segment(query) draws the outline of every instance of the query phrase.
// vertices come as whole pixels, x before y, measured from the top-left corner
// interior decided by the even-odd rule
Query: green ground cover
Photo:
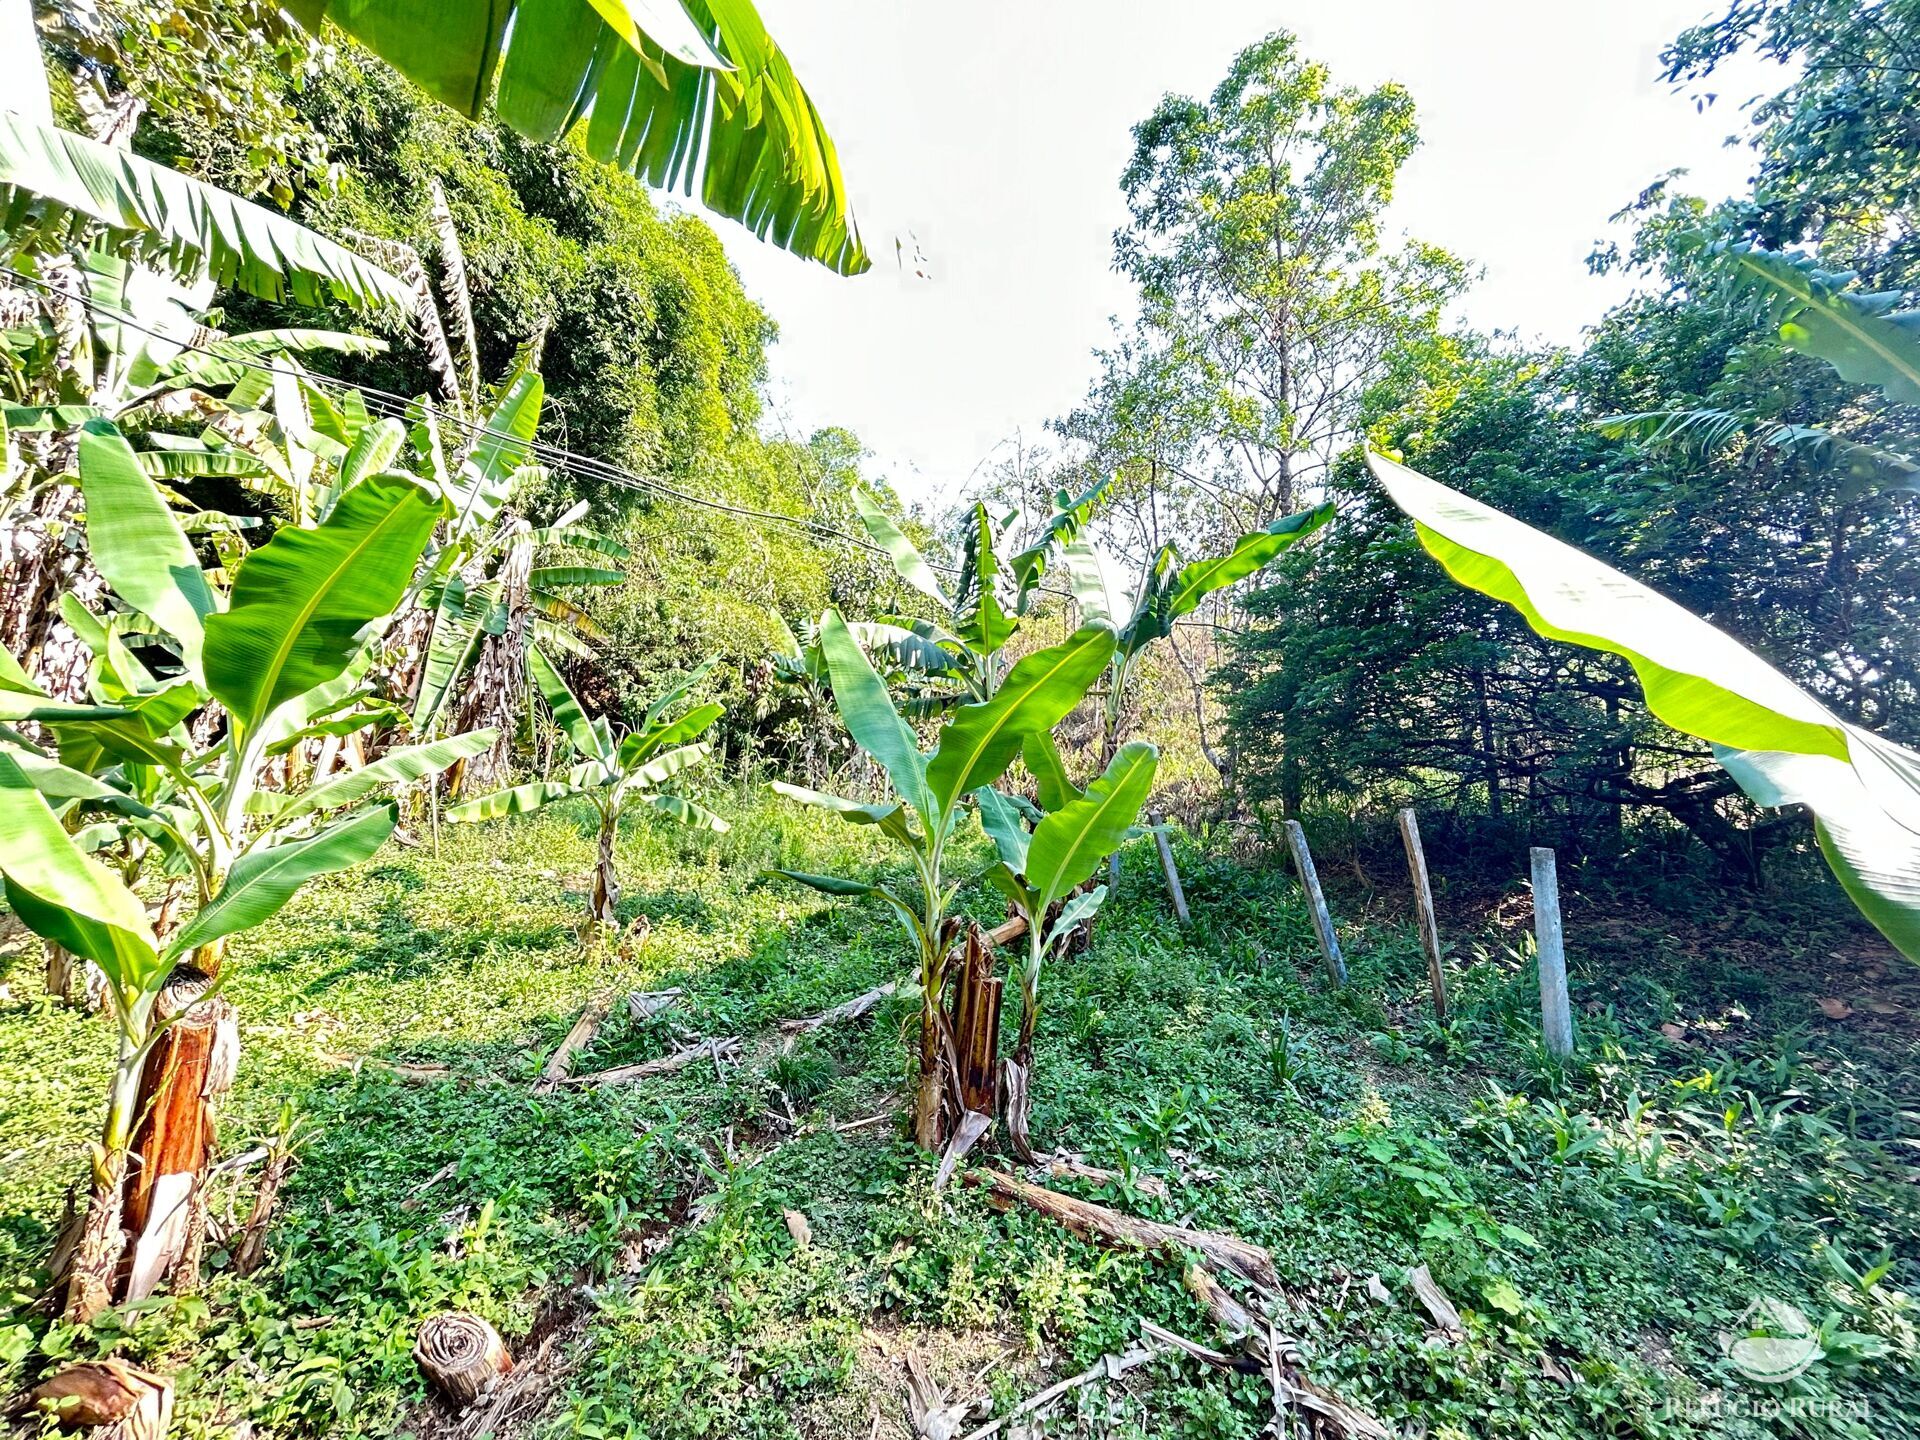
[[[111,1348],[181,1373],[180,1434],[452,1435],[458,1423],[425,1399],[409,1351],[420,1318],[455,1305],[487,1315],[542,1377],[501,1435],[869,1437],[907,1434],[902,1359],[915,1354],[949,1390],[990,1392],[997,1411],[1137,1339],[1140,1316],[1212,1345],[1207,1319],[1166,1260],[1109,1253],[1030,1213],[998,1213],[965,1184],[935,1194],[932,1165],[901,1137],[916,1001],[785,1041],[778,1022],[818,1011],[906,973],[900,934],[876,905],[839,906],[764,875],[774,864],[821,872],[885,863],[858,835],[745,790],[719,799],[736,826],[718,837],[639,820],[622,835],[623,917],[641,923],[622,955],[583,962],[576,934],[593,850],[587,810],[463,830],[315,886],[244,945],[232,983],[246,1053],[224,1121],[223,1154],[237,1154],[299,1112],[307,1138],[262,1272],[243,1280],[214,1268],[200,1294],[128,1307],[84,1333],[30,1310],[66,1186],[80,1174],[110,1063],[108,1027],[45,1000],[33,941],[14,938],[0,1002],[0,1273],[15,1314],[0,1321],[7,1390],[57,1358]],[[1284,867],[1182,844],[1195,924],[1177,928],[1140,843],[1089,951],[1050,972],[1039,1041],[1034,1136],[1119,1173],[1103,1187],[1051,1182],[1126,1211],[1236,1234],[1272,1249],[1309,1374],[1402,1433],[1441,1436],[1897,1435],[1920,1431],[1920,1372],[1909,1293],[1920,1278],[1914,1026],[1920,987],[1818,880],[1790,896],[1753,900],[1688,880],[1633,897],[1567,876],[1580,1052],[1565,1068],[1541,1055],[1522,884],[1453,900],[1456,1015],[1441,1028],[1423,1001],[1425,970],[1400,892],[1336,886],[1353,982],[1335,994],[1320,979],[1305,911]],[[1254,1437],[1272,1413],[1262,1379],[1167,1357],[1118,1384],[1076,1391],[1048,1433]],[[738,1053],[637,1084],[533,1094],[531,1081],[590,996],[675,986],[681,1004],[645,1023],[617,1008],[576,1068],[583,1072],[668,1055],[691,1037],[740,1037]],[[1743,1380],[1722,1349],[1756,1296],[1788,1301],[1822,1327],[1823,1359],[1784,1388]],[[1462,1312],[1464,1338],[1435,1336],[1404,1275],[1423,1262]],[[984,889],[965,901],[983,919],[1000,913]]]

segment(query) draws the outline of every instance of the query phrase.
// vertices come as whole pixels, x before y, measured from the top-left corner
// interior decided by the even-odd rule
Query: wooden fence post
[[[1347,978],[1346,969],[1303,828],[1298,821],[1288,820],[1285,825],[1289,843],[1309,905],[1320,947],[1330,979],[1336,987],[1345,985]]]
[[[1183,888],[1169,843],[1162,827],[1163,817],[1160,811],[1149,813],[1149,822],[1152,827],[1159,856],[1179,923],[1183,927],[1190,923],[1190,915]]]
[[[1408,859],[1416,918],[1427,960],[1436,1018],[1442,1022],[1446,1021],[1448,1009],[1442,950],[1429,880],[1417,818],[1414,810],[1409,807],[1398,811],[1398,825]]]
[[[1573,1053],[1573,1032],[1566,973],[1562,919],[1560,909],[1555,852],[1549,847],[1531,848],[1531,871],[1544,1043],[1551,1054],[1564,1060]]]

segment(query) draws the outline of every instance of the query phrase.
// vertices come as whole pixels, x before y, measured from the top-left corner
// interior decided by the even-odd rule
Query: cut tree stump
[[[31,1390],[20,1409],[52,1415],[65,1428],[109,1427],[96,1432],[102,1440],[162,1440],[170,1422],[173,1394],[172,1380],[115,1358],[70,1365]]]
[[[413,1355],[424,1376],[455,1405],[469,1406],[513,1368],[513,1362],[498,1332],[484,1319],[467,1311],[449,1311],[429,1317],[418,1330]]]

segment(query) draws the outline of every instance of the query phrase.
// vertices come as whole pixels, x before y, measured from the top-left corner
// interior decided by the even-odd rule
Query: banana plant
[[[707,208],[745,224],[755,235],[846,275],[869,269],[834,147],[817,110],[749,0],[651,0],[620,4],[591,0],[291,0],[288,13],[316,35],[329,18],[445,104],[474,119],[491,105],[504,124],[539,142],[557,142],[577,132],[588,153],[658,186],[698,194]]]
[[[186,280],[204,278],[266,298],[319,306],[331,301],[404,313],[411,299],[401,280],[325,237],[275,212],[125,150],[54,126],[30,6],[14,0],[0,7],[0,45],[9,53],[8,88],[0,117],[0,262],[15,266],[23,256],[85,248],[84,242],[98,237]]]
[[[945,689],[928,694],[917,710],[930,714],[944,704],[991,698],[1003,675],[1005,649],[1026,617],[1053,556],[1080,533],[1113,481],[1107,479],[1076,498],[1063,490],[1057,493],[1055,511],[1029,546],[1011,557],[1001,555],[1012,516],[996,518],[978,501],[964,515],[956,537],[960,562],[951,591],[915,544],[867,490],[855,484],[850,493],[857,512],[872,540],[885,551],[900,578],[939,607],[939,621],[905,620],[879,631],[869,626],[867,638],[886,643],[892,656],[908,672]]]
[[[288,526],[243,559],[228,594],[211,585],[187,536],[124,436],[97,419],[81,430],[78,467],[90,548],[121,609],[101,618],[70,602],[65,615],[94,653],[89,701],[50,700],[11,662],[0,679],[0,722],[35,721],[54,741],[53,753],[42,752],[9,727],[0,760],[0,864],[11,907],[34,933],[98,964],[106,975],[121,1043],[83,1240],[70,1280],[69,1312],[88,1319],[109,1300],[118,1255],[130,1239],[134,1274],[159,1275],[178,1257],[181,1234],[156,1219],[138,1236],[118,1232],[135,1097],[154,1041],[154,1001],[178,965],[218,977],[229,938],[266,922],[308,881],[371,857],[395,827],[395,809],[374,797],[385,784],[415,780],[492,744],[492,734],[466,735],[395,751],[352,775],[292,795],[264,788],[271,758],[299,740],[360,719],[374,699],[365,681],[370,641],[391,619],[443,507],[439,499],[405,474],[371,474],[343,493],[324,521],[310,528]],[[98,809],[151,842],[191,895],[184,914],[162,934],[127,883],[86,854],[61,819],[72,806]],[[186,722],[213,704],[225,713],[224,733],[200,744]],[[158,1111],[181,1080],[171,1072],[145,1078]],[[157,673],[127,643],[133,634],[171,660]]]
[[[675,710],[715,663],[708,660],[651,705],[641,725],[618,737],[606,717],[589,717],[555,665],[537,648],[530,653],[530,669],[557,725],[566,736],[577,758],[561,779],[536,781],[505,788],[458,804],[447,811],[450,822],[467,823],[532,812],[562,800],[584,795],[598,816],[597,855],[588,926],[602,939],[616,927],[619,890],[614,862],[619,820],[636,805],[646,805],[685,825],[723,833],[730,828],[725,820],[690,800],[659,787],[709,757],[713,746],[696,740],[721,717],[724,708],[715,702],[697,706],[672,719]]]
[[[451,718],[457,728],[492,726],[508,736],[528,690],[532,647],[586,657],[602,633],[572,592],[624,583],[624,571],[595,561],[629,559],[628,548],[582,523],[589,510],[584,501],[537,527],[511,509],[512,496],[545,474],[529,460],[545,393],[530,346],[484,403],[480,440],[455,461],[449,459],[431,409],[421,409],[414,441],[454,517],[442,531],[414,587],[419,643],[401,658],[394,689],[411,697],[411,727],[417,735],[435,735]],[[466,782],[484,788],[504,778],[511,761],[506,739],[476,762]]]
[[[1103,862],[1137,831],[1138,817],[1151,792],[1159,755],[1155,747],[1143,741],[1122,746],[1105,770],[1082,793],[1044,763],[1041,747],[1030,743],[1036,773],[1045,776],[1046,813],[1030,831],[1017,801],[989,787],[976,792],[981,821],[1000,858],[987,875],[1026,924],[1026,952],[1020,978],[1022,1009],[1016,1050],[1006,1066],[1008,1128],[1018,1153],[1029,1160],[1028,1118],[1033,1039],[1040,1008],[1039,983],[1045,961],[1059,953],[1076,927],[1096,914],[1108,893],[1107,885],[1083,889]]]
[[[1175,545],[1163,545],[1150,567],[1129,586],[1110,557],[1094,544],[1090,535],[1077,526],[1062,549],[1072,591],[1085,621],[1110,627],[1118,637],[1103,696],[1100,762],[1103,766],[1114,756],[1122,738],[1129,699],[1142,655],[1152,643],[1170,636],[1176,623],[1195,611],[1208,596],[1250,577],[1333,518],[1334,505],[1327,502],[1241,536],[1226,554],[1184,564]]]
[[[868,881],[789,870],[778,873],[833,896],[877,896],[895,913],[917,954],[922,1011],[914,1132],[923,1149],[938,1150],[944,1141],[947,1118],[943,1078],[953,1050],[942,1001],[958,925],[949,912],[960,885],[951,875],[954,848],[973,796],[1001,778],[1030,736],[1048,733],[1076,707],[1106,667],[1115,643],[1111,630],[1086,626],[1060,645],[1030,653],[1013,665],[990,698],[957,707],[946,716],[930,752],[922,753],[914,729],[897,710],[885,684],[840,613],[829,609],[820,625],[819,642],[836,706],[853,740],[883,768],[894,796],[871,804],[776,781],[777,793],[835,814],[846,823],[875,827],[905,854],[917,882],[910,894]]]

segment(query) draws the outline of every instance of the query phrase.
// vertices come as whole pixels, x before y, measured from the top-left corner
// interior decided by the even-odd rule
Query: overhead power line
[[[814,518],[764,510],[698,495],[661,479],[542,441],[523,441],[519,437],[435,408],[432,412],[435,424],[461,431],[473,442],[487,437],[520,446],[547,468],[737,518],[777,524],[805,531],[819,539],[836,541],[884,558],[891,558],[883,546]],[[357,394],[370,414],[410,422],[421,401],[376,387],[305,369],[279,366],[263,359],[223,352],[215,346],[198,345],[156,329],[135,316],[87,296],[72,293],[10,267],[0,266],[0,274],[79,305],[99,315],[176,347],[227,364]],[[950,575],[962,574],[962,567],[928,560],[929,567]],[[1041,593],[1060,598],[1072,598],[1068,591],[1042,585]],[[1181,628],[1220,628],[1203,622],[1175,621]]]

